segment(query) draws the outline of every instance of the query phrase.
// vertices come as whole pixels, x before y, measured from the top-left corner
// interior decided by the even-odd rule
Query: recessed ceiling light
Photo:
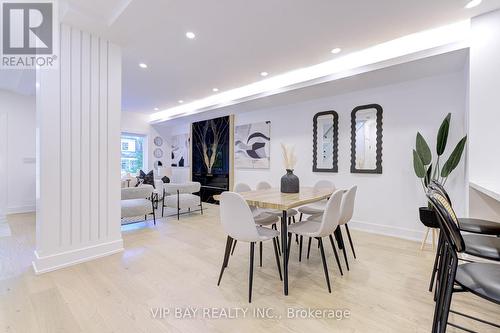
[[[213,92],[217,92],[220,90],[217,88],[213,88],[212,90]]]
[[[179,103],[181,104],[185,102],[182,100],[178,100],[178,104]]]
[[[159,111],[159,108],[157,107],[154,108],[155,111]]]
[[[466,9],[470,9],[475,7],[481,4],[482,0],[473,0],[469,1],[465,7]]]
[[[333,54],[337,54],[341,52],[341,48],[335,48],[331,50],[332,55]]]
[[[144,69],[148,68],[147,64],[143,63],[139,63],[139,67],[140,67]]]
[[[186,37],[189,39],[194,39],[196,37],[195,33],[191,32],[186,32]]]
[[[268,72],[264,72],[266,71],[260,73],[260,75],[264,77],[268,76]]]

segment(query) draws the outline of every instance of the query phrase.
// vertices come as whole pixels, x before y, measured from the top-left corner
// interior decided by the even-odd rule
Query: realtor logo
[[[39,1],[23,2],[12,0],[5,0],[1,2],[2,34],[2,55],[1,68],[19,68],[54,67],[57,57],[54,53],[55,47],[54,42],[57,40],[55,31],[58,26],[55,20],[54,2],[50,1]]]

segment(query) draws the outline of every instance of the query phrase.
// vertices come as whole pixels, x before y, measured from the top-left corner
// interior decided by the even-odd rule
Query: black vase
[[[425,226],[429,228],[439,228],[438,216],[434,210],[434,209],[427,207],[420,207],[419,210],[419,216],[420,220],[424,225]]]
[[[281,178],[281,192],[284,193],[299,193],[299,178],[295,175],[293,174],[293,170],[289,169],[286,169],[287,173],[283,176]]]

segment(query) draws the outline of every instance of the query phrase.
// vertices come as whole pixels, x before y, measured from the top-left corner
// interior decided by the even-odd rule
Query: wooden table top
[[[263,190],[258,190],[239,193],[246,201],[250,206],[254,206],[262,208],[271,209],[285,210],[321,200],[330,197],[333,192],[327,189],[318,189],[316,190],[312,187],[300,187],[300,193],[281,193],[279,189],[275,188]],[[220,195],[215,195],[214,199],[220,202]]]

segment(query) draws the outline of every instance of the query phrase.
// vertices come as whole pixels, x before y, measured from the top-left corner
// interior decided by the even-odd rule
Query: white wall
[[[493,12],[473,18],[472,23],[472,40],[470,56],[470,114],[469,118],[470,126],[469,154],[470,160],[470,181],[496,193],[500,193],[500,179],[498,172],[500,161],[500,149],[498,131],[500,127],[500,96],[499,92],[500,78],[500,11]],[[481,202],[481,196],[477,196],[474,200],[470,200],[472,204]],[[478,208],[471,206],[471,213],[480,211],[481,204]],[[496,211],[500,211],[500,203],[496,202]],[[471,191],[471,196],[476,194]]]
[[[190,125],[187,121],[179,126],[169,126],[165,127],[161,126],[158,127],[154,126],[156,131],[164,138],[164,149],[166,157],[164,163],[167,163],[164,165],[171,165],[171,157],[172,137],[177,135],[190,133]],[[190,167],[188,166],[186,167],[172,167],[172,174],[171,181],[177,183],[187,182],[191,179],[190,174]],[[191,163],[191,161],[188,162]]]
[[[299,160],[295,172],[299,177],[302,185],[311,186],[319,179],[330,179],[340,188],[346,188],[354,184],[358,185],[358,194],[353,226],[367,230],[413,239],[422,239],[423,228],[418,219],[418,207],[427,204],[419,181],[414,174],[412,163],[412,150],[415,144],[416,131],[421,131],[434,151],[436,134],[442,120],[448,112],[452,113],[452,124],[447,152],[448,155],[465,131],[466,80],[463,71],[452,74],[438,76],[365,90],[333,97],[306,101],[279,107],[259,109],[254,111],[236,114],[236,125],[241,124],[271,120],[271,166],[269,170],[235,170],[235,182],[245,182],[254,187],[261,180],[269,181],[275,186],[279,186],[280,177],[285,173],[282,166],[280,142],[295,145]],[[350,174],[350,113],[355,106],[378,102],[383,108],[383,175]],[[315,113],[333,109],[339,113],[339,174],[312,173],[312,120]],[[459,215],[465,214],[465,164],[463,160],[447,184]],[[175,127],[177,132],[189,132],[189,123]],[[189,177],[186,169],[183,176]],[[172,132],[173,128],[165,131]]]
[[[37,233],[34,267],[37,274],[117,252],[123,250],[120,226],[120,140],[121,92],[121,51],[117,46],[96,36],[62,25],[60,30],[61,36],[60,66],[58,70],[38,70],[37,77],[40,87],[37,91]]]
[[[2,90],[0,90],[0,112],[6,114],[7,135],[6,140],[7,150],[6,163],[7,213],[9,214],[35,211],[35,196],[36,180],[35,171],[36,139],[35,135],[36,127],[35,96],[22,95]]]
[[[7,114],[4,110],[0,110],[0,238],[2,237],[11,236],[11,231],[6,219],[7,209],[7,187],[6,183],[7,165],[7,130],[7,118],[8,120]]]

